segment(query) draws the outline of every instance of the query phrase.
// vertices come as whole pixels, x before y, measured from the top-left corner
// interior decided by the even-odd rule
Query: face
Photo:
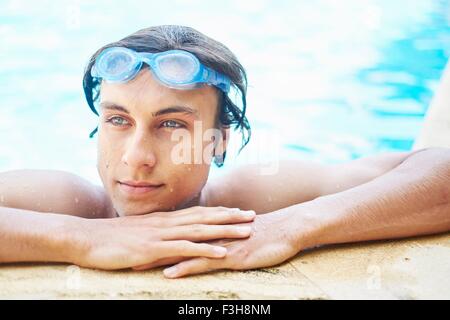
[[[150,70],[144,68],[134,79],[126,83],[102,83],[100,94],[100,118],[98,142],[98,159],[97,166],[100,177],[116,211],[122,216],[145,214],[157,211],[169,211],[181,208],[197,201],[207,180],[213,153],[213,143],[207,132],[217,132],[217,125],[218,95],[215,88],[206,85],[192,90],[180,90],[168,88],[155,80]],[[221,142],[224,149],[226,141],[225,133]],[[202,160],[198,159],[199,151],[202,155]],[[224,150],[219,148],[218,155]]]

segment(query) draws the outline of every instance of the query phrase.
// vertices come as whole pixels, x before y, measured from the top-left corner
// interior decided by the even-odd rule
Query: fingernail
[[[236,227],[237,232],[241,234],[247,234],[251,232],[251,227],[243,226],[245,227]]]
[[[174,266],[163,270],[164,275],[170,277],[172,277],[176,275],[178,270],[176,266]]]
[[[219,256],[223,256],[226,255],[227,251],[227,249],[223,247],[214,247],[213,251],[215,251],[213,252]]]

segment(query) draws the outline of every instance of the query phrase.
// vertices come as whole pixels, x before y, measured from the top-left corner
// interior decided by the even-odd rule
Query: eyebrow
[[[189,107],[185,106],[169,106],[171,107],[164,108],[152,113],[152,116],[156,117],[159,116],[167,114],[176,113],[182,113],[195,116],[196,117],[198,117],[198,111]],[[99,104],[102,110],[103,109],[114,110],[123,112],[127,114],[130,114],[129,110],[122,106],[114,103],[108,102],[103,102]]]

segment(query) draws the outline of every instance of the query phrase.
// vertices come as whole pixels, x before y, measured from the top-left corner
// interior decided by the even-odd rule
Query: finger
[[[176,240],[172,241],[162,241],[157,244],[153,250],[157,250],[151,254],[155,254],[162,259],[163,258],[168,258],[181,256],[182,257],[202,257],[221,258],[225,256],[227,252],[226,248],[203,243],[196,243],[185,240]]]
[[[252,229],[250,226],[229,225],[207,225],[195,224],[193,225],[184,225],[161,229],[161,236],[163,240],[180,240],[182,239],[192,241],[202,241],[214,239],[233,238],[231,239],[240,238],[246,238],[250,236]]]
[[[204,209],[190,212],[182,215],[169,217],[165,222],[165,226],[187,225],[192,224],[211,224],[215,225],[226,224],[231,224],[249,222],[253,221],[256,215],[255,211],[242,211],[238,209],[220,209],[213,208],[209,209]]]
[[[154,212],[147,215],[149,216],[156,217],[177,217],[185,215],[192,215],[193,213],[200,212],[205,211],[203,212],[220,211],[240,211],[240,209],[238,208],[229,208],[220,206],[216,207],[215,207],[214,207],[192,206],[194,207],[190,207],[173,211]]]
[[[216,225],[223,224],[231,224],[238,223],[249,222],[253,221],[256,215],[254,211],[244,211],[237,209],[219,208],[221,209],[213,208],[207,208],[209,209],[198,210],[182,215],[173,218],[174,222],[178,225],[197,224],[212,224]]]
[[[156,261],[151,263],[133,267],[131,268],[136,271],[141,271],[159,267],[162,266],[168,265],[172,265],[178,263],[187,259],[190,259],[187,257],[170,257],[172,258],[168,258],[160,259]]]
[[[240,240],[232,239],[218,239],[220,240],[216,240],[204,241],[204,244],[205,243],[218,246],[226,247],[233,244],[237,241],[239,241]]]
[[[196,206],[192,206],[194,207],[189,207],[172,211],[154,212],[149,214],[152,216],[156,216],[173,217],[189,214],[191,214],[196,211],[204,210],[208,209],[208,207]],[[221,209],[225,209],[225,207],[215,207],[213,208]]]
[[[169,268],[163,269],[164,276],[168,278],[177,278],[182,277],[187,275],[191,275],[208,272],[214,270],[221,268],[226,268],[223,264],[223,260],[216,260],[205,258],[195,258],[193,259],[187,260],[179,263]]]

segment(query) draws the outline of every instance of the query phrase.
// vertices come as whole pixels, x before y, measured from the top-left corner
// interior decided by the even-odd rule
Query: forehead
[[[154,78],[151,71],[147,68],[143,68],[135,78],[128,82],[124,83],[114,83],[102,82],[100,93],[100,103],[104,102],[113,103],[124,106],[132,113],[147,112],[154,112],[162,107],[179,106],[183,106],[188,107],[197,111],[199,115],[205,115],[216,112],[218,103],[218,95],[217,91],[214,87],[207,85],[191,90],[187,90],[173,89],[163,85]]]

